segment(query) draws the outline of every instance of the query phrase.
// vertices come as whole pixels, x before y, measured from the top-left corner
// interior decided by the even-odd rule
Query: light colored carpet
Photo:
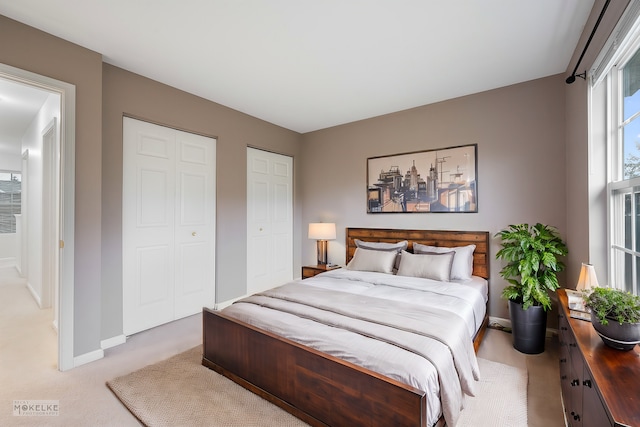
[[[466,397],[465,406],[458,421],[458,426],[489,427],[526,427],[528,422],[527,407],[527,392],[528,376],[526,370],[480,358],[478,359],[481,375],[480,387],[476,397]]]
[[[202,346],[198,346],[168,359],[106,382],[108,386],[129,410],[146,426],[214,426],[235,427],[308,426],[303,422],[233,382],[201,365]],[[465,407],[457,427],[512,427],[527,426],[527,374],[525,370],[479,358],[482,379],[478,396],[466,400]]]

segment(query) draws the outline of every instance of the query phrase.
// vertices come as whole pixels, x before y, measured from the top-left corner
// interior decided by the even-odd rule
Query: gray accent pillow
[[[357,247],[353,257],[346,267],[349,270],[378,272],[390,274],[393,273],[393,268],[396,256],[395,251],[388,251],[370,250]]]
[[[424,253],[443,253],[454,252],[454,257],[451,269],[451,280],[466,280],[471,279],[473,268],[473,253],[477,245],[471,245],[456,247],[439,247],[424,245],[417,243],[413,243],[413,250],[415,254]]]
[[[354,242],[358,248],[373,250],[388,251],[395,251],[399,253],[407,249],[408,245],[408,241],[404,240],[396,243],[376,242],[371,242],[363,241],[358,239],[354,239]]]
[[[454,258],[454,252],[440,253],[432,253],[412,254],[403,250],[401,257],[400,265],[397,274],[399,276],[417,277],[449,282],[451,277],[451,269]]]
[[[398,255],[394,263],[394,270],[398,269],[400,262],[400,256],[401,252],[407,249],[408,245],[408,241],[406,240],[395,243],[377,242],[371,242],[363,241],[358,239],[354,239],[354,242],[357,248],[361,248],[370,250],[387,251],[395,251]]]

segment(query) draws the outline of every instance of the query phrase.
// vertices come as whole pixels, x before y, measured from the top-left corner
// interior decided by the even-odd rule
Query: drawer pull
[[[571,381],[571,386],[578,386],[580,385],[580,381],[577,379],[575,379]]]
[[[583,385],[587,387],[592,388],[592,384],[591,380],[588,379],[583,381]]]
[[[566,363],[567,361],[567,359],[566,358],[562,358],[561,360],[560,358],[560,363]]]
[[[573,343],[569,343],[569,346],[572,347],[577,347],[577,345],[574,341]]]

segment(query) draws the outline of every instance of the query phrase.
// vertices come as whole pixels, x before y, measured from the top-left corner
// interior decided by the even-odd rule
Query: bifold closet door
[[[256,293],[285,283],[293,279],[293,157],[287,156],[248,147],[247,152],[247,294]]]
[[[129,118],[123,118],[123,334],[128,335],[200,312],[205,305],[212,306],[214,302],[215,278],[215,139],[184,132]]]

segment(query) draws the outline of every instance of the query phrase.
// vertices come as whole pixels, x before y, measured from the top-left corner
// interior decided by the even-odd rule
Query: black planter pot
[[[621,326],[617,320],[607,318],[608,324],[603,326],[593,311],[591,314],[591,321],[594,328],[606,345],[613,348],[624,351],[628,351],[633,349],[635,345],[640,343],[640,323],[624,323]]]
[[[538,354],[544,352],[545,348],[547,317],[547,313],[542,306],[530,306],[527,310],[523,310],[521,303],[516,302],[509,300],[509,307],[512,326],[513,344],[514,348],[522,353],[529,354]]]

